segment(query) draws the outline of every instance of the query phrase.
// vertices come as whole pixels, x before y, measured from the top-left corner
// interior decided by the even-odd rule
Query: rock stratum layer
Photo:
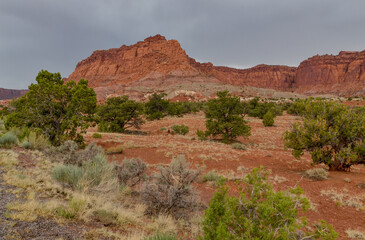
[[[152,89],[156,87],[167,87],[172,85],[200,83],[202,85],[209,83],[224,84],[239,86],[247,86],[308,94],[365,95],[365,51],[359,52],[341,52],[336,56],[331,55],[315,56],[304,61],[297,67],[292,67],[277,65],[260,65],[247,69],[238,69],[226,67],[215,66],[211,63],[200,63],[189,57],[176,40],[166,40],[162,35],[155,35],[133,45],[112,49],[94,51],[91,56],[78,63],[75,70],[68,78],[77,81],[82,78],[89,80],[89,85],[96,90],[99,98],[104,98],[110,95],[126,94],[130,91],[140,90],[144,88]]]
[[[27,91],[28,90],[20,90],[8,89],[0,88],[0,100],[10,99],[17,98],[24,95]]]

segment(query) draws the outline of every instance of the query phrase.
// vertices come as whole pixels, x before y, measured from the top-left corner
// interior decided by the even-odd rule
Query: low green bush
[[[22,148],[27,149],[32,149],[32,145],[26,140],[22,142]]]
[[[220,240],[224,239],[228,240],[271,239],[322,239],[331,240],[336,239],[338,235],[331,226],[322,221],[310,228],[305,228],[309,224],[303,217],[301,221],[298,220],[298,210],[306,210],[310,207],[308,199],[302,197],[303,190],[298,187],[285,192],[275,192],[267,180],[267,173],[261,168],[254,170],[239,182],[237,182],[237,189],[241,190],[237,196],[228,196],[229,186],[222,184],[211,200],[208,208],[205,212],[202,223],[202,228],[204,235],[198,239],[205,240]],[[303,232],[302,229],[311,229],[311,232]]]
[[[9,131],[0,137],[0,147],[5,148],[10,148],[19,142],[17,137],[13,132]]]
[[[59,165],[54,168],[52,173],[52,177],[57,181],[70,187],[75,190],[80,188],[79,183],[80,179],[83,177],[84,171],[83,169],[77,166],[73,165]]]
[[[102,138],[102,135],[99,133],[95,133],[91,136],[94,138],[98,139]]]
[[[272,126],[274,125],[274,121],[275,115],[270,111],[268,111],[263,117],[263,121],[262,121],[264,126],[267,127]]]
[[[56,166],[53,170],[52,174],[53,178],[59,182],[68,186],[75,190],[91,191],[110,192],[116,191],[119,187],[118,180],[114,165],[108,162],[107,157],[103,154],[98,154],[92,159],[88,161],[82,163],[82,166],[69,165],[62,165]]]
[[[189,127],[183,124],[181,125],[173,125],[171,128],[176,134],[185,135],[189,132]]]

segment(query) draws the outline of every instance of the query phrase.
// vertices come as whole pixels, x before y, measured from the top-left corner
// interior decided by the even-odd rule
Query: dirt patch
[[[349,194],[356,195],[365,195],[365,189],[360,189],[358,185],[365,182],[365,167],[361,165],[352,167],[351,172],[330,172],[329,179],[322,181],[315,181],[305,178],[302,173],[311,168],[311,155],[305,154],[301,160],[296,160],[291,154],[291,150],[285,150],[283,145],[282,136],[285,131],[290,129],[293,123],[300,121],[299,117],[287,115],[275,117],[275,123],[273,127],[264,127],[261,119],[247,118],[252,129],[250,138],[238,138],[246,150],[233,149],[231,145],[224,144],[217,141],[201,141],[197,140],[195,133],[198,128],[204,130],[205,126],[204,114],[188,115],[182,118],[168,117],[159,121],[151,121],[142,126],[141,130],[148,134],[144,136],[123,134],[109,134],[103,133],[102,139],[95,140],[90,137],[92,133],[86,135],[87,141],[97,141],[100,146],[108,147],[120,144],[124,145],[124,153],[110,156],[110,160],[120,161],[126,158],[139,157],[151,165],[168,164],[175,155],[184,154],[187,160],[194,166],[201,168],[204,173],[214,169],[221,175],[225,176],[232,181],[243,176],[253,168],[262,166],[270,172],[269,179],[278,191],[299,185],[305,190],[305,194],[310,200],[314,207],[313,209],[304,214],[311,223],[323,219],[334,226],[340,235],[339,239],[348,239],[345,230],[360,228],[365,225],[365,209],[357,209],[337,203],[327,196],[320,194],[324,190],[331,190],[344,191]],[[200,183],[195,185],[204,203],[208,204],[215,191],[214,185],[207,183]],[[183,124],[189,127],[189,133],[185,136],[167,134],[166,129],[175,124]],[[323,164],[317,167],[327,168]],[[352,220],[356,215],[356,221]]]

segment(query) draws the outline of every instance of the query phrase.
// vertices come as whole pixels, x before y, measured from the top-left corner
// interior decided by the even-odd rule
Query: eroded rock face
[[[0,100],[10,99],[17,98],[24,95],[27,91],[28,90],[20,90],[8,89],[0,88]]]
[[[216,67],[210,63],[200,63],[189,57],[176,40],[166,40],[162,35],[156,35],[130,46],[123,46],[119,48],[94,51],[92,55],[86,59],[78,63],[75,70],[68,78],[77,81],[82,78],[89,80],[89,85],[94,88],[100,99],[109,95],[128,93],[127,87],[145,86],[152,87],[155,85],[169,85],[193,82],[200,82],[203,84],[209,82],[224,83],[241,86],[245,85],[264,88],[271,88],[279,90],[286,90],[292,85],[295,74],[295,68],[284,66],[276,66],[260,65],[250,69],[241,70],[227,67]]]
[[[310,94],[317,93],[332,93],[332,94],[348,96],[355,95],[365,95],[365,51],[359,52],[347,52],[343,51],[336,55],[332,55],[314,56],[302,62],[298,67],[294,86],[297,92]]]
[[[139,91],[144,92],[143,88],[152,89],[157,86],[161,88],[179,84],[203,83],[215,83],[273,89],[281,91],[294,91],[305,94],[332,93],[339,95],[364,95],[365,79],[365,52],[342,52],[337,56],[328,55],[322,56],[315,56],[301,63],[298,68],[278,65],[260,65],[247,69],[236,69],[227,67],[215,66],[211,63],[200,63],[189,57],[176,40],[166,40],[162,35],[155,35],[133,45],[106,50],[97,50],[88,58],[78,63],[75,70],[68,78],[77,81],[82,78],[89,80],[89,85],[95,89],[100,100],[110,95],[132,94],[132,88],[137,97]]]

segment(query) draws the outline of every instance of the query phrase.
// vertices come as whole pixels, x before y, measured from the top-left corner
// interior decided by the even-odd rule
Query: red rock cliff
[[[216,67],[209,63],[200,63],[189,57],[181,47],[177,40],[171,40],[167,41],[164,36],[156,35],[130,46],[124,46],[114,49],[94,51],[92,55],[86,59],[78,63],[75,70],[68,78],[77,81],[82,78],[89,79],[90,86],[94,87],[99,95],[118,92],[118,88],[124,88],[133,84],[157,84],[163,81],[168,82],[167,79],[174,79],[174,81],[184,81],[217,82],[226,83],[234,85],[245,85],[264,88],[271,88],[279,90],[286,90],[290,88],[294,80],[295,72],[296,68],[284,66],[276,66],[260,65],[253,68],[243,70],[225,67]]]
[[[298,67],[294,86],[297,90],[297,92],[310,94],[317,93],[330,93],[340,95],[364,95],[365,91],[365,51],[359,52],[347,52],[343,51],[336,55],[332,55],[314,56],[302,62]]]
[[[330,93],[341,95],[364,95],[365,83],[365,52],[342,52],[336,56],[329,55],[315,56],[301,63],[298,68],[278,65],[260,65],[247,69],[237,69],[226,67],[215,66],[211,63],[200,63],[189,57],[176,40],[166,40],[162,35],[156,35],[130,46],[123,46],[119,48],[94,51],[90,57],[78,63],[75,70],[68,78],[77,81],[82,78],[88,79],[91,86],[95,88],[99,98],[103,98],[109,94],[118,94],[127,93],[128,87],[143,87],[168,86],[185,82],[191,83],[198,82],[202,83],[215,82],[243,86],[251,86],[261,88],[268,88],[283,91],[294,91],[307,94]]]
[[[19,97],[23,95],[28,91],[26,90],[20,90],[8,89],[0,88],[0,100],[11,99]]]

